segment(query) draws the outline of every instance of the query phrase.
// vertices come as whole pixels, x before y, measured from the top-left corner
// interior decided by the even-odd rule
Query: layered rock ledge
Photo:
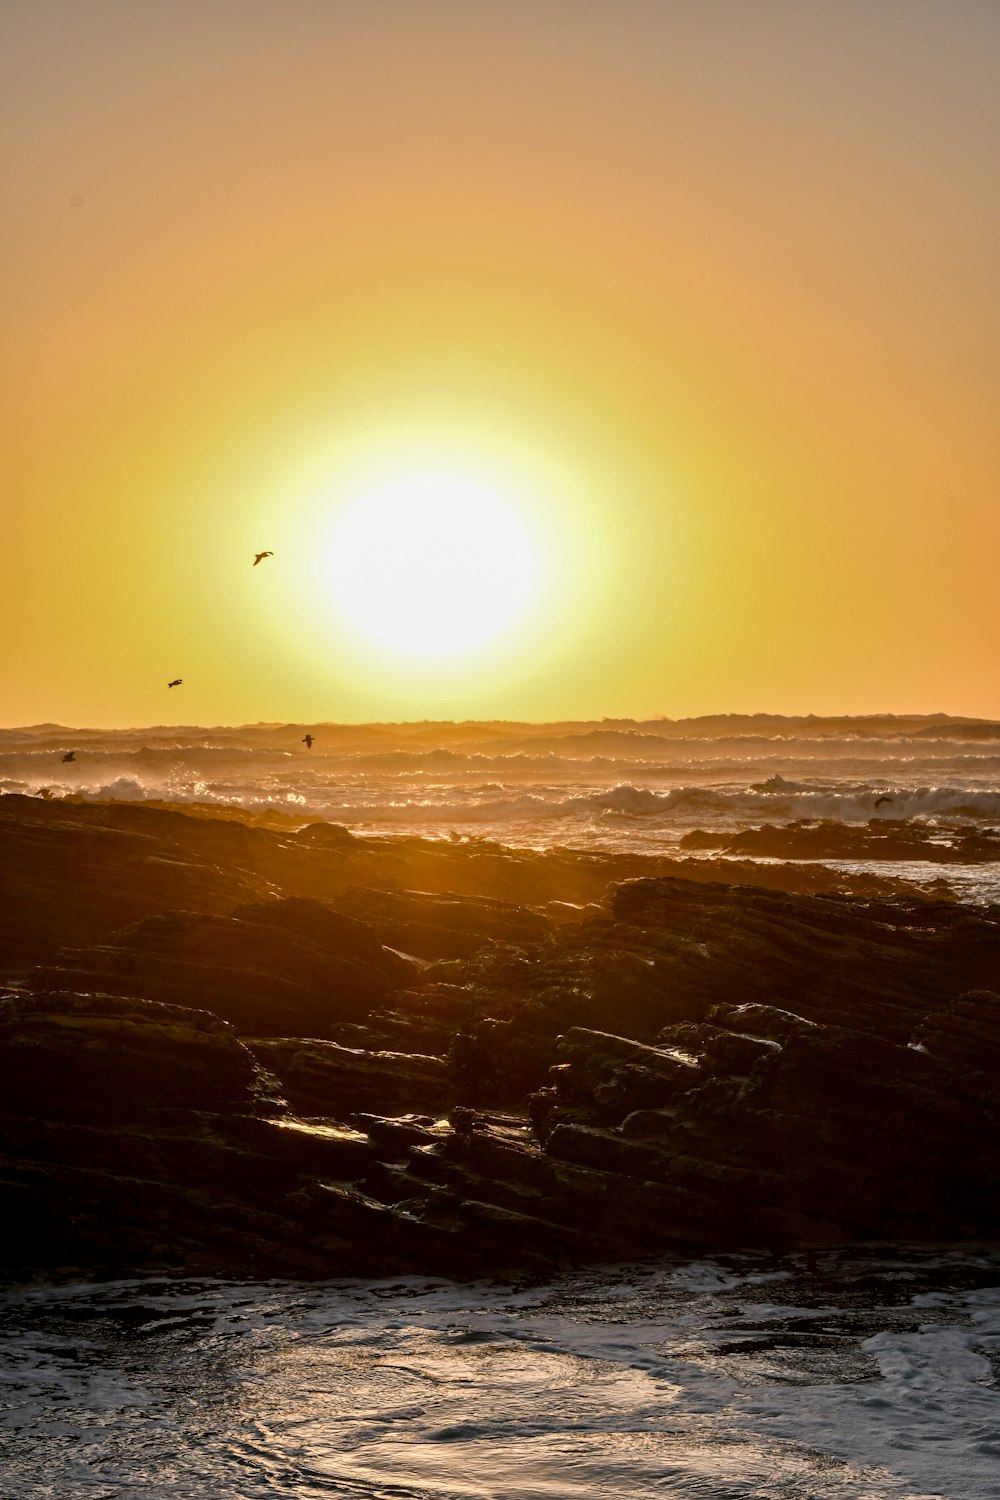
[[[575,1261],[659,1252],[791,1247],[871,1240],[939,1241],[1000,1235],[1000,913],[900,895],[896,888],[813,894],[671,874],[641,874],[586,860],[560,885],[552,862],[502,849],[392,841],[370,850],[341,829],[289,835],[154,810],[34,806],[23,816],[2,797],[0,814],[20,852],[5,868],[8,986],[0,1003],[0,1208],[8,1225],[0,1261],[7,1276],[165,1272],[238,1275],[540,1272]]]

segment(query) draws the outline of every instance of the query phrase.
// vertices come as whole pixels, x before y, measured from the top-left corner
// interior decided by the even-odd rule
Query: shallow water
[[[657,1496],[710,1497],[714,1500],[980,1500],[1000,1496],[1000,1250],[787,1259],[645,1264],[580,1274],[537,1286],[460,1285],[415,1279],[327,1284],[134,1281],[12,1291],[2,1298],[0,1454],[4,1500],[113,1500],[352,1496],[378,1500],[575,1500],[598,1495],[633,1500]]]

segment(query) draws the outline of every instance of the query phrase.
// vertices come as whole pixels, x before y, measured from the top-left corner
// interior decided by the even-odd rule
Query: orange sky
[[[3,162],[3,522],[7,639],[1,722],[90,724],[450,717],[559,718],[715,712],[951,712],[1000,717],[1000,516],[997,383],[1000,244],[1000,6],[985,0],[415,0],[5,0],[0,19]],[[407,495],[427,465],[473,493],[483,476],[535,538],[536,592],[521,618],[484,648],[440,659],[400,654],[344,616],[329,559],[338,514],[388,479]],[[415,560],[403,628],[447,582]]]

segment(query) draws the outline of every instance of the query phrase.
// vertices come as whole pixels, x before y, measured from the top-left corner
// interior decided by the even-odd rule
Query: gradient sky
[[[122,0],[5,0],[2,8],[4,693],[0,721],[105,725],[462,717],[557,718],[718,712],[950,712],[1000,718],[1000,404],[1000,6],[993,0]],[[493,644],[460,658],[410,658],[365,635],[338,607],[329,558],[341,509],[428,467],[499,492],[535,538],[537,577],[532,606]]]

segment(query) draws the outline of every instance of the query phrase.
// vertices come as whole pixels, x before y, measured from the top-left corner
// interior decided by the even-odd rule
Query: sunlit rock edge
[[[996,1069],[1000,1054],[1000,924],[997,909],[972,910],[817,866],[767,866],[503,849],[500,845],[357,838],[328,824],[280,831],[142,806],[74,805],[1,798],[5,998],[0,1006],[1,1200],[10,1229],[1,1256],[8,1277],[156,1271],[250,1275],[539,1273],[569,1263],[647,1253],[877,1241],[991,1238],[1000,1228]]]

